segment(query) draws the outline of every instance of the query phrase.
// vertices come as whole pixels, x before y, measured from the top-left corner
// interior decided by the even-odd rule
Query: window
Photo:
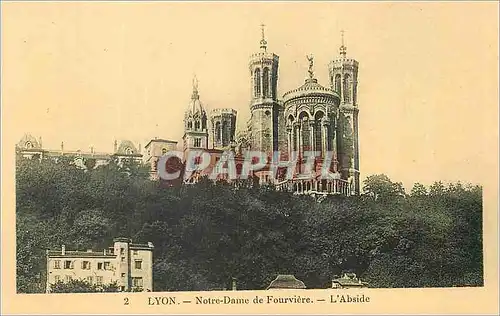
[[[261,85],[260,70],[261,69],[257,68],[254,73],[254,96],[259,98],[261,90]]]
[[[123,255],[125,251],[125,249],[124,248],[120,248],[120,254]]]
[[[110,270],[110,262],[104,262],[104,270]]]
[[[121,292],[125,291],[125,286],[121,286],[120,289],[120,291],[123,291]]]
[[[132,280],[132,286],[137,288],[138,287],[143,287],[143,281],[142,277],[133,277]]]
[[[82,261],[82,269],[85,270],[90,270],[90,262],[88,261]]]
[[[201,139],[199,138],[195,138],[194,141],[194,147],[201,147]]]
[[[97,264],[97,268],[98,270],[102,270],[103,268],[103,263],[102,262],[98,262]]]
[[[340,74],[336,74],[335,77],[335,81],[334,88],[336,92],[340,95],[341,91],[341,76]]]
[[[54,269],[58,269],[62,268],[60,266],[60,260],[55,260],[54,263]]]
[[[220,122],[216,122],[215,127],[215,140],[219,142],[221,141],[221,126]]]
[[[163,148],[162,151],[162,155],[165,155],[167,153],[167,149],[165,148]]]
[[[137,250],[133,250],[133,255],[138,255],[138,251]]]
[[[344,101],[346,102],[350,102],[351,100],[351,79],[349,75],[347,73],[344,78]]]
[[[121,277],[125,277],[125,273],[121,273]]]
[[[60,282],[60,276],[59,275],[55,275],[54,277],[54,281],[55,283]]]
[[[89,284],[93,284],[93,277],[92,276],[88,276],[87,275],[86,280]]]
[[[135,260],[135,269],[142,269],[142,260]]]
[[[125,261],[125,257],[121,257],[121,262],[124,262]]]
[[[66,278],[66,282],[70,282],[72,280],[72,276],[70,275],[66,275],[65,278]]]
[[[73,269],[74,266],[72,261],[66,260],[64,263],[64,269]]]
[[[263,93],[264,97],[268,97],[269,95],[269,70],[266,66],[266,68],[264,68],[263,77]]]
[[[226,146],[229,139],[228,130],[229,132],[228,125],[228,124],[225,120],[222,124],[222,131],[221,140],[219,141],[223,142],[223,146]]]
[[[102,285],[103,283],[103,277],[101,276],[96,276],[96,285]]]

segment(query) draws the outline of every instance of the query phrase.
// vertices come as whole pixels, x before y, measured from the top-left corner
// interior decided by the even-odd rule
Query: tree
[[[425,186],[419,183],[415,183],[411,191],[410,195],[413,197],[420,197],[427,196],[427,190]]]
[[[404,196],[405,192],[402,183],[399,182],[397,183],[392,182],[387,176],[383,174],[376,175],[370,176],[364,181],[364,185],[363,189],[364,193],[375,198],[375,199],[382,198],[388,198],[400,196]]]
[[[57,249],[62,244],[73,250],[101,249],[110,245],[115,236],[130,236],[137,242],[153,241],[154,291],[204,290],[229,288],[233,277],[238,278],[238,289],[265,289],[277,274],[293,274],[305,282],[308,288],[324,288],[330,286],[332,275],[352,270],[375,287],[418,287],[468,285],[481,285],[483,281],[482,228],[482,187],[463,184],[434,185],[428,198],[422,198],[426,188],[416,183],[410,196],[405,197],[401,183],[394,182],[384,175],[374,175],[366,178],[363,196],[329,196],[320,203],[310,197],[278,192],[271,187],[249,185],[253,180],[240,182],[237,186],[222,181],[215,183],[205,178],[193,185],[165,186],[149,179],[149,174],[130,162],[126,164],[127,172],[117,164],[101,165],[89,172],[63,160],[57,162],[50,159],[34,160],[17,158],[16,176],[17,290],[23,293],[44,292],[45,249]],[[56,285],[56,291],[92,291],[97,290],[77,281],[72,285]]]

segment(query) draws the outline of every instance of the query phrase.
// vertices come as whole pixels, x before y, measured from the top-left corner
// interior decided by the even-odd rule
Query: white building
[[[153,274],[152,270],[153,260],[153,244],[150,242],[146,244],[136,244],[127,238],[114,238],[114,246],[98,252],[93,250],[81,251],[67,251],[63,244],[60,250],[47,250],[46,254],[47,264],[47,282],[46,291],[50,293],[50,285],[59,281],[67,282],[73,279],[84,280],[92,284],[99,286],[116,282],[120,291],[138,290],[147,291],[152,291],[153,287]]]

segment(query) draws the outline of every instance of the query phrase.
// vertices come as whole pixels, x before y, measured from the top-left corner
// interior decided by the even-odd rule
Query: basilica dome
[[[290,91],[284,94],[284,102],[286,103],[295,99],[303,97],[317,97],[315,96],[331,98],[336,100],[336,103],[340,102],[340,98],[338,94],[332,90],[323,86],[319,84],[316,78],[308,78],[303,85],[296,89]]]
[[[190,101],[188,109],[188,113],[192,116],[194,116],[197,114],[205,114],[205,111],[203,106],[199,98],[197,91],[195,91]]]

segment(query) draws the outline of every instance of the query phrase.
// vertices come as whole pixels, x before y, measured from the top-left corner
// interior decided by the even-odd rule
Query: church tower
[[[193,90],[190,103],[184,117],[184,126],[183,147],[185,155],[188,150],[202,149],[208,149],[208,139],[207,116],[206,112],[200,100],[198,90],[198,82],[195,76],[193,82]]]
[[[236,125],[237,111],[233,109],[227,108],[223,108],[221,109],[215,109],[210,112],[211,132],[212,143],[212,147],[216,149],[229,149],[233,146],[235,146],[235,139]]]
[[[279,126],[282,122],[283,107],[278,101],[277,90],[278,76],[279,56],[273,53],[267,51],[267,41],[265,40],[264,25],[261,25],[262,29],[262,37],[260,43],[260,52],[251,55],[249,66],[252,86],[251,91],[251,102],[250,106],[251,112],[251,116],[249,124],[250,142],[252,150],[259,150],[270,154],[271,151],[277,151],[282,141],[279,132]]]
[[[351,194],[360,194],[359,172],[359,159],[358,126],[358,114],[359,110],[357,100],[358,66],[358,61],[347,57],[347,49],[344,42],[344,31],[342,31],[342,39],[340,49],[340,56],[329,64],[329,72],[331,88],[338,93],[341,99],[338,121],[337,130],[338,135],[337,140],[339,168],[342,178],[349,181],[351,185]]]

